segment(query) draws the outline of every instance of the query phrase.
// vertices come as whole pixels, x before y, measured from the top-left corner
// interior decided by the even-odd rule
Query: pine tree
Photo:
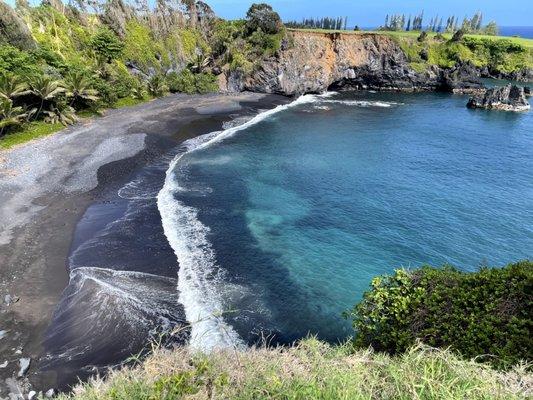
[[[481,12],[479,14],[478,23],[476,27],[476,31],[481,31],[482,25],[483,16]]]

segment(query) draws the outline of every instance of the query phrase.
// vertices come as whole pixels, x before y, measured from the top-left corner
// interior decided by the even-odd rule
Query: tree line
[[[348,22],[348,17],[323,17],[321,18],[304,18],[301,22],[293,21],[286,22],[285,25],[290,28],[301,29],[314,29],[337,30],[346,30]]]
[[[494,21],[490,21],[487,25],[483,26],[483,14],[480,12],[475,13],[471,18],[465,16],[462,21],[456,16],[450,16],[445,19],[437,15],[431,18],[428,22],[424,23],[424,11],[414,16],[409,15],[407,18],[405,14],[394,14],[386,16],[384,25],[378,30],[399,31],[420,31],[424,30],[434,32],[445,33],[454,33],[460,29],[466,33],[472,33],[494,35],[498,35],[498,29],[497,25]]]

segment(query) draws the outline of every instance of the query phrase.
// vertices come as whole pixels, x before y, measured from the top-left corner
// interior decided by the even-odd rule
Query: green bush
[[[193,74],[190,70],[186,69],[178,73],[172,72],[167,75],[166,80],[169,90],[174,93],[178,92],[191,94],[194,93],[206,93],[218,91],[218,86],[216,82],[216,78],[213,74],[205,73]]]
[[[98,91],[99,97],[98,108],[106,107],[114,105],[118,99],[117,93],[112,85],[107,81],[98,76],[92,78],[91,86]]]
[[[419,340],[430,346],[443,348],[450,347],[466,358],[478,357],[499,368],[505,368],[524,360],[533,361],[533,340],[531,334],[533,327],[533,261],[522,261],[499,269],[483,268],[474,273],[462,272],[448,266],[441,269],[426,267],[413,271],[397,270],[394,275],[375,278],[372,282],[370,291],[365,293],[362,301],[345,315],[352,320],[356,333],[355,344],[362,347],[372,346],[376,350],[393,354],[405,351]]]
[[[257,51],[258,55],[262,55],[269,56],[273,54],[281,48],[282,34],[265,34],[260,28],[252,34],[251,34],[248,40],[254,47]]]
[[[161,97],[168,93],[168,87],[166,83],[165,77],[161,75],[154,75],[147,83],[147,88],[150,95],[154,97]]]
[[[199,93],[209,93],[218,91],[219,87],[218,86],[216,77],[212,74],[208,73],[201,73],[195,75],[195,79],[196,91]]]
[[[116,94],[118,98],[124,98],[130,96],[133,88],[139,86],[138,79],[128,72],[127,68],[122,62],[116,61],[113,67],[111,75],[109,79],[108,79],[115,90]]]
[[[124,45],[122,41],[117,37],[115,33],[108,28],[101,28],[93,37],[91,40],[91,48],[96,52],[97,56],[109,63],[113,60],[118,58],[122,53],[124,49]]]
[[[239,38],[241,38],[245,28],[246,20],[240,20],[230,21],[220,20],[215,23],[214,31],[211,39],[212,45],[212,49],[214,56],[221,56],[232,48],[235,42]]]
[[[36,63],[36,58],[27,52],[19,50],[19,49],[10,45],[0,45],[0,74],[13,73],[20,76],[24,76],[36,74],[41,72],[41,67]]]
[[[192,72],[186,69],[179,73],[173,72],[168,74],[166,78],[167,82],[170,92],[174,93],[178,92],[187,93],[194,93],[196,92],[194,76]]]

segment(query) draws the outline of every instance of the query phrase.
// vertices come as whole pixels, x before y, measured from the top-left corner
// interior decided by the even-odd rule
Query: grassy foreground
[[[106,380],[96,379],[75,388],[73,394],[59,396],[63,400],[72,399],[85,400],[232,399],[446,399],[512,399],[525,398],[533,394],[533,377],[524,366],[505,372],[499,372],[474,362],[463,361],[448,351],[433,349],[419,345],[400,356],[392,357],[367,351],[353,351],[350,345],[331,346],[314,339],[308,339],[293,347],[273,349],[263,348],[232,352],[220,352],[209,355],[193,354],[182,348],[170,351],[159,350],[137,367],[112,373]]]

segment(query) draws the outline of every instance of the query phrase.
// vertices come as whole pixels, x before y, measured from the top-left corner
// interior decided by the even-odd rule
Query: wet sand
[[[30,368],[23,378],[17,378],[17,385],[27,388],[31,385],[35,390],[46,390],[57,383],[57,374],[42,373],[38,367],[43,351],[43,337],[49,325],[55,308],[69,282],[69,256],[78,221],[93,204],[106,204],[110,193],[114,193],[140,171],[158,161],[186,139],[221,129],[223,123],[241,117],[250,116],[290,100],[284,97],[245,93],[233,95],[208,95],[198,96],[174,95],[134,107],[110,111],[103,117],[85,121],[54,135],[0,153],[0,300],[0,367],[7,363],[0,371],[0,397],[10,392],[6,380],[18,376],[20,358],[31,358]],[[113,215],[99,215],[104,219],[112,219]]]

